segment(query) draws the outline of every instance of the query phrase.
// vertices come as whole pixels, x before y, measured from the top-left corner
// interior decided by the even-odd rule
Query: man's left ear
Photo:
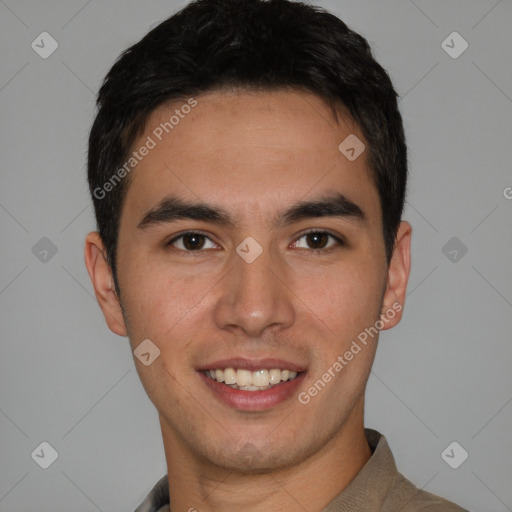
[[[406,293],[408,280],[410,272],[411,257],[410,250],[412,232],[412,228],[408,222],[402,221],[399,226],[396,237],[394,249],[388,269],[387,284],[386,291],[384,296],[381,314],[381,318],[383,326],[381,330],[386,330],[391,328],[398,324],[401,319]]]

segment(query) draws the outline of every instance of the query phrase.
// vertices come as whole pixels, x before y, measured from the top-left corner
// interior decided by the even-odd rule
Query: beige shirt
[[[466,512],[468,511],[444,499],[417,488],[397,471],[395,461],[385,437],[375,430],[365,429],[367,439],[373,454],[350,484],[326,507],[321,512]],[[144,501],[134,512],[170,512],[169,505],[169,492],[167,474],[159,480]]]

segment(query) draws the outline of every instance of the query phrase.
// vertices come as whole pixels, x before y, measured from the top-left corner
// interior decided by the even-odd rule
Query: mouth
[[[246,369],[229,367],[224,369],[219,368],[201,371],[205,376],[217,382],[222,383],[236,390],[249,391],[263,391],[274,387],[282,383],[294,380],[301,372],[285,369],[276,368],[270,369],[260,369],[256,371],[251,371]]]
[[[251,360],[240,358],[234,358],[209,363],[196,371],[215,398],[231,408],[241,411],[251,412],[262,411],[272,409],[280,404],[290,400],[296,394],[307,373],[306,367],[279,359]]]

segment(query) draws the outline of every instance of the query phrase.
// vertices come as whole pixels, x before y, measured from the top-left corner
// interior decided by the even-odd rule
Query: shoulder
[[[398,471],[393,455],[385,437],[377,431],[366,429],[366,433],[369,444],[373,451],[373,455],[368,466],[367,471],[373,472],[373,476],[369,474],[370,480],[374,482],[380,479],[382,490],[379,512],[468,512],[467,510],[448,500],[418,488]]]
[[[393,485],[390,489],[382,511],[387,512],[394,510],[397,503],[401,504],[400,512],[468,512],[467,510],[448,500],[423,490],[419,489],[402,475],[399,472],[395,477]],[[387,503],[391,507],[386,507]]]

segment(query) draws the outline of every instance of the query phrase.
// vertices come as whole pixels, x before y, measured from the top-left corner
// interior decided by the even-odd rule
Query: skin
[[[270,92],[220,91],[197,96],[198,105],[139,163],[132,175],[121,217],[118,246],[118,276],[121,299],[116,295],[102,240],[95,231],[86,237],[85,263],[109,328],[120,336],[129,336],[132,350],[148,337],[162,353],[149,367],[134,359],[142,384],[158,411],[168,468],[172,510],[239,512],[305,510],[319,512],[348,485],[372,455],[363,431],[364,393],[376,349],[377,335],[307,404],[299,403],[297,393],[307,391],[365,329],[372,325],[395,304],[404,304],[410,268],[411,226],[402,221],[390,265],[386,262],[379,197],[367,165],[366,151],[352,163],[339,152],[338,145],[352,132],[367,145],[360,130],[343,108],[338,124],[323,101],[313,94],[292,89]],[[215,398],[196,371],[198,365],[232,357],[286,359],[308,369],[295,396],[265,411],[239,411]],[[234,226],[219,226],[209,222],[183,219],[138,229],[141,218],[170,193],[181,198],[223,207],[237,220]],[[329,216],[302,220],[284,227],[273,225],[274,215],[301,200],[317,198],[336,190],[361,207],[367,220]],[[187,229],[206,235],[204,249],[186,252],[183,238],[166,247],[168,242]],[[168,119],[178,104],[162,106],[152,113],[146,131],[133,146],[138,148],[157,125]],[[237,246],[250,235],[264,250],[250,265],[236,253]],[[329,236],[324,245],[332,251],[323,251],[303,233],[312,228],[342,236],[347,242],[342,246]],[[401,320],[400,311],[382,329],[391,328]]]

